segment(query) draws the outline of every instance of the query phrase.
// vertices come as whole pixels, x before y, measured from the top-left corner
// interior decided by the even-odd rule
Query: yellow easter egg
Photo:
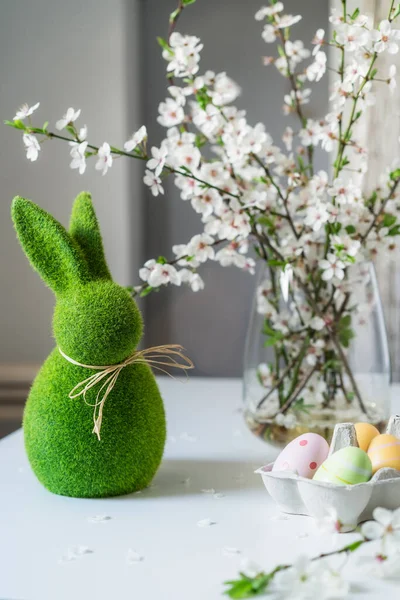
[[[386,434],[382,434],[373,438],[369,446],[368,453],[372,464],[373,474],[381,468],[388,467],[398,470],[400,470],[400,439],[399,439],[392,435]]]
[[[356,435],[359,447],[366,452],[367,452],[372,439],[381,434],[378,429],[370,423],[361,422],[355,424]]]

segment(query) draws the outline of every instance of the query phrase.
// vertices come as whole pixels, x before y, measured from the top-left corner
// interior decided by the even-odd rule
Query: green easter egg
[[[314,480],[332,483],[339,485],[352,485],[368,481],[372,475],[372,465],[367,453],[359,448],[350,446],[339,450],[326,459],[316,472],[313,478]]]

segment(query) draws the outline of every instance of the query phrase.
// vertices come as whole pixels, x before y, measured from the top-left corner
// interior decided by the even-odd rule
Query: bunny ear
[[[70,234],[79,245],[82,250],[89,268],[90,273],[93,278],[111,280],[112,278],[105,258],[101,233],[96,215],[93,206],[90,193],[83,192],[77,196],[74,203],[70,223]]]
[[[81,283],[89,282],[91,278],[83,255],[78,246],[62,225],[49,214],[32,202],[20,197],[15,197],[12,204],[12,217],[19,241],[33,267],[41,276],[47,285],[52,288],[55,293],[61,293],[67,289]]]

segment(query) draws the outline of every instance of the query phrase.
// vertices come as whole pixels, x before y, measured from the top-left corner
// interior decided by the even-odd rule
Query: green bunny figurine
[[[129,364],[122,369],[107,400],[100,436],[93,435],[93,404],[98,390],[90,390],[86,403],[81,396],[70,399],[71,389],[97,372],[69,362],[60,352],[84,365],[117,365],[133,354],[142,336],[143,328],[141,313],[128,291],[113,281],[105,259],[101,235],[89,193],[81,193],[74,202],[69,232],[49,214],[30,201],[17,196],[12,203],[12,216],[19,240],[30,262],[56,296],[53,329],[57,345],[46,360],[33,383],[25,408],[23,423],[26,451],[33,470],[40,482],[53,493],[75,497],[105,497],[130,493],[148,486],[160,465],[166,437],[166,424],[163,404],[152,370],[144,362]]]

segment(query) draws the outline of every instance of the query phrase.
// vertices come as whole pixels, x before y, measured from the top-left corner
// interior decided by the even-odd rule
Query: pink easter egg
[[[313,433],[307,433],[297,437],[286,446],[279,455],[273,466],[272,471],[291,471],[303,477],[311,479],[321,464],[328,458],[329,446],[326,440],[320,435]]]

